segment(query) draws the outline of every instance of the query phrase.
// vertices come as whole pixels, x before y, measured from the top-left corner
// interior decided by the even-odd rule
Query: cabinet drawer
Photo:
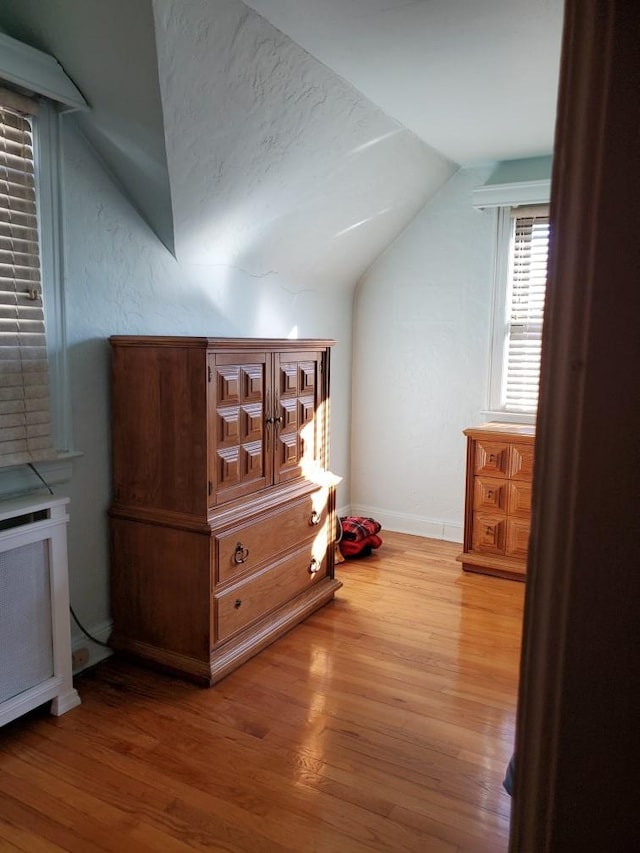
[[[327,542],[327,490],[321,490],[261,516],[259,520],[248,521],[214,537],[216,545],[217,563],[217,581],[221,583],[241,574],[258,568],[273,559],[278,554],[295,548],[310,538],[320,536],[323,542]]]
[[[480,513],[474,513],[473,521],[472,542],[472,550],[493,554],[505,554],[506,525],[506,517],[503,515],[492,515]]]
[[[533,445],[513,444],[510,449],[509,470],[508,475],[510,479],[515,480],[532,481],[534,457],[534,449]]]
[[[526,559],[528,550],[530,530],[530,520],[527,518],[514,518],[508,518],[507,525],[505,552],[506,556],[522,559]]]
[[[474,470],[476,474],[483,474],[489,476],[505,478],[507,474],[508,467],[509,447],[507,443],[503,442],[495,442],[478,439],[475,443],[475,449]]]
[[[281,560],[256,576],[250,578],[218,596],[215,601],[215,607],[217,618],[217,629],[215,633],[218,641],[224,640],[309,588],[321,578],[326,577],[327,569],[326,555],[319,552],[314,556],[313,542],[307,547]]]
[[[474,477],[474,510],[488,512],[502,511],[506,510],[507,504],[507,481],[499,479],[479,476]]]
[[[507,512],[509,516],[515,516],[530,519],[531,507],[532,487],[530,483],[522,481],[513,480],[508,482],[507,487]]]

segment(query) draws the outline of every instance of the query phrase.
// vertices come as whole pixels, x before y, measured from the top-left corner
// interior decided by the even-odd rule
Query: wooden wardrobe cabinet
[[[459,558],[465,570],[490,574],[521,580],[525,579],[530,526],[532,481],[535,435],[534,426],[492,423],[464,430],[467,440],[467,457],[464,532],[464,549]]]
[[[210,686],[331,599],[341,584],[334,578],[335,498],[328,467],[328,415],[330,340],[285,340],[115,336],[110,339],[112,350],[112,393],[113,503],[111,509],[113,647]]]

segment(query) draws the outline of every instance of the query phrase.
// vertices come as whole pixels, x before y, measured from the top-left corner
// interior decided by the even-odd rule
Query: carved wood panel
[[[508,492],[507,511],[510,516],[518,516],[530,519],[531,509],[532,487],[531,483],[522,481],[512,480],[508,484]]]
[[[505,546],[505,554],[508,556],[526,560],[528,549],[530,530],[530,519],[514,517],[508,519]]]
[[[504,554],[505,550],[506,524],[506,516],[487,515],[479,513],[474,513],[473,526],[473,549],[487,553],[500,554]]]
[[[233,498],[245,493],[266,480],[265,414],[266,356],[254,356],[246,356],[246,364],[239,355],[236,362],[229,363],[229,356],[223,356],[220,363],[212,356],[209,361],[210,383],[213,389],[212,404],[215,435],[215,455],[214,478],[210,491],[219,501]]]
[[[506,510],[507,502],[507,495],[506,482],[502,480],[477,476],[474,481],[474,510],[489,512],[497,510],[502,511]]]
[[[506,477],[508,464],[508,447],[507,443],[478,440],[475,446],[475,473],[498,477]]]
[[[533,445],[521,445],[515,444],[511,446],[509,469],[509,476],[511,479],[531,481],[533,473],[534,449]]]
[[[316,457],[317,447],[315,418],[318,396],[318,381],[319,359],[310,359],[309,352],[297,358],[293,354],[285,359],[277,357],[276,371],[279,378],[277,383],[279,392],[277,404],[276,447],[274,474],[274,482],[281,482],[301,476],[304,472],[305,460],[311,464]]]

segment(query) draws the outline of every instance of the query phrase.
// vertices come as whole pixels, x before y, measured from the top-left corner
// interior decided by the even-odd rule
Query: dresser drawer
[[[491,515],[482,513],[474,513],[473,519],[472,542],[472,550],[492,554],[504,554],[505,550],[506,528],[506,516],[495,514]]]
[[[327,495],[325,490],[320,490],[264,515],[257,521],[250,520],[214,537],[217,560],[216,582],[222,583],[246,572],[255,570],[275,558],[277,554],[285,552],[300,545],[308,539],[320,536],[323,542],[327,542]]]
[[[284,558],[267,569],[215,597],[215,609],[217,616],[217,640],[222,641],[284,604],[297,595],[305,591],[327,574],[327,563],[326,554],[314,547],[314,543],[309,543],[308,547]]]

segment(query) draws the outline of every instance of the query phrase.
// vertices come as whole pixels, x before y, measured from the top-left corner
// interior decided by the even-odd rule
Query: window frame
[[[39,99],[38,117],[33,123],[33,136],[40,247],[42,289],[49,368],[51,419],[54,444],[58,452],[56,460],[37,463],[37,469],[50,486],[69,481],[72,473],[72,459],[83,454],[73,450],[71,427],[71,408],[67,353],[64,281],[63,224],[61,185],[62,157],[61,131],[64,116],[72,111],[89,108],[84,98],[54,58],[0,32],[0,87],[30,92]],[[0,469],[0,497],[28,492],[43,486],[28,466],[23,464]]]
[[[512,204],[496,206],[496,235],[494,257],[494,274],[493,278],[488,377],[487,388],[487,407],[482,413],[487,420],[523,424],[535,424],[537,412],[529,413],[505,409],[503,402],[503,390],[507,365],[509,330],[509,323],[507,315],[507,300],[510,287],[510,258],[514,217],[519,207],[531,206],[529,201],[521,204]],[[548,199],[535,201],[537,205],[548,207]]]
[[[65,303],[62,242],[60,161],[60,137],[59,112],[49,100],[40,99],[38,115],[33,123],[34,149],[40,244],[41,269],[47,348],[49,363],[51,419],[54,444],[60,456],[71,451],[72,445],[65,312]]]

